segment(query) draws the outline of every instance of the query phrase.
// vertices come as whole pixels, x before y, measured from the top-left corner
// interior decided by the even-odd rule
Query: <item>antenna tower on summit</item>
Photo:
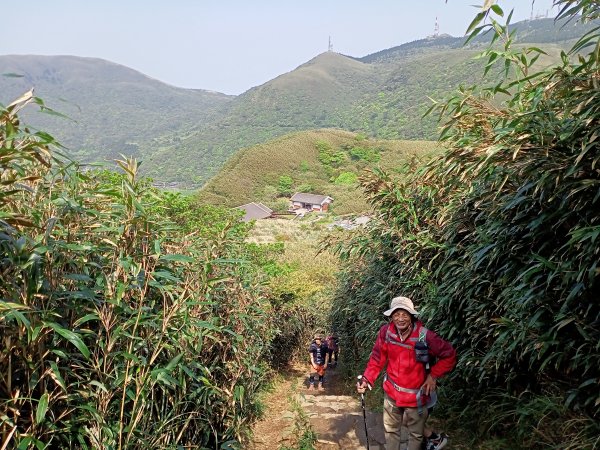
[[[331,36],[329,36],[328,51],[331,52],[333,51],[333,47],[331,39]]]
[[[534,3],[536,2],[532,2],[531,9],[530,20],[533,20],[534,18]]]
[[[439,26],[438,19],[436,16],[435,23],[433,37],[438,37],[439,35]]]

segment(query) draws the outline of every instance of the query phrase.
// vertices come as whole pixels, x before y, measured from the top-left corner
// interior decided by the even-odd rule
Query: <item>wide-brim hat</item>
[[[386,316],[391,316],[395,310],[400,309],[404,309],[410,314],[414,316],[418,315],[418,313],[415,309],[412,301],[410,298],[406,297],[399,296],[392,299],[390,304],[390,308],[383,313]]]

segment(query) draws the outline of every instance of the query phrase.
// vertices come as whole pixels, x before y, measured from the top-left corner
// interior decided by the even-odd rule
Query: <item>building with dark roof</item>
[[[269,218],[272,216],[273,211],[269,208],[261,203],[253,202],[236,207],[245,211],[245,216],[241,219],[246,222],[253,220]]]
[[[308,193],[295,193],[291,198],[292,205],[291,206],[294,210],[302,208],[312,211],[317,211],[324,212],[328,210],[329,204],[333,203],[333,198],[325,195],[312,194]]]

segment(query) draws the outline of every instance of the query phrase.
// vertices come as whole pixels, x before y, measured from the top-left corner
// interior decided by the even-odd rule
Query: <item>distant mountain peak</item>
[[[323,128],[336,128],[359,132],[363,135],[391,139],[435,138],[437,131],[435,119],[421,117],[430,103],[429,97],[441,98],[463,83],[476,84],[480,81],[482,60],[473,61],[491,35],[481,37],[464,46],[465,38],[442,34],[433,38],[417,40],[359,58],[331,51],[322,52],[298,67],[238,96],[231,96],[199,89],[177,88],[156,80],[123,65],[93,57],[16,55],[0,56],[0,74],[22,74],[22,77],[0,76],[0,103],[6,104],[33,87],[47,106],[69,116],[71,121],[46,114],[28,113],[23,116],[24,123],[48,132],[73,152],[72,156],[84,162],[113,160],[120,154],[132,155],[144,161],[142,170],[159,181],[176,181],[198,186],[216,174],[226,160],[240,149],[295,131]],[[598,24],[555,23],[551,18],[517,23],[518,37],[549,51],[549,58],[558,57],[559,52],[569,47],[567,41],[581,36]]]
[[[298,66],[298,69],[304,67],[310,66],[316,64],[324,64],[332,63],[336,64],[345,62],[356,61],[354,58],[332,51],[327,51],[319,54],[302,65]]]

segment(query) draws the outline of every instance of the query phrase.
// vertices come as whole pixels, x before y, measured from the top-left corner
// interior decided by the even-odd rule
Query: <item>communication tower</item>
[[[530,16],[530,20],[535,20],[549,17],[549,11],[550,10],[546,9],[545,14],[539,11],[538,12],[534,14],[534,6],[535,2],[532,2],[532,4]]]
[[[530,21],[531,20],[535,19],[534,18],[534,2],[535,4],[534,0],[531,5]]]
[[[331,36],[329,36],[328,51],[331,52],[333,51],[333,47],[331,39]]]
[[[434,30],[433,36],[434,38],[439,36],[439,26],[438,19],[436,16]]]

